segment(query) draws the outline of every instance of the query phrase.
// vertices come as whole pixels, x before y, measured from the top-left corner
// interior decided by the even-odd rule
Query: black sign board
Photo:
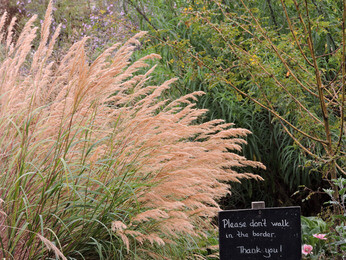
[[[241,260],[274,259],[297,260],[301,260],[301,232],[300,207],[283,207],[279,208],[273,208],[253,209],[239,210],[219,211],[219,234],[220,260]]]

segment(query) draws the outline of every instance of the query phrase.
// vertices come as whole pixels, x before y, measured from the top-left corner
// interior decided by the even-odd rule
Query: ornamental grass
[[[219,120],[201,123],[197,120],[207,111],[195,108],[194,102],[202,92],[196,92],[172,101],[163,99],[162,93],[168,90],[174,79],[169,80],[160,86],[150,86],[150,74],[156,67],[142,69],[148,66],[147,60],[159,58],[155,53],[133,62],[129,60],[143,34],[139,33],[124,44],[116,44],[103,52],[97,59],[90,63],[86,56],[84,47],[87,37],[75,43],[58,63],[52,57],[55,43],[59,36],[60,25],[55,32],[50,32],[52,6],[50,2],[39,34],[40,38],[38,47],[33,49],[33,41],[36,37],[38,28],[34,26],[35,16],[29,20],[20,34],[14,37],[15,19],[11,22],[9,28],[4,28],[6,13],[2,17],[0,23],[0,200],[0,258],[12,259],[172,259],[192,257],[193,252],[189,248],[215,229],[213,219],[219,209],[218,200],[229,192],[229,182],[238,182],[243,178],[261,178],[252,174],[239,172],[240,167],[263,167],[260,163],[247,160],[239,154],[248,130],[236,128]]]

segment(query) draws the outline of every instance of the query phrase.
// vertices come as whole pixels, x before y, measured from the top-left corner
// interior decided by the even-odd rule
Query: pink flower
[[[310,245],[306,245],[305,243],[302,248],[302,253],[305,255],[307,255],[311,253],[312,254],[313,247]]]
[[[314,234],[313,237],[323,240],[327,240],[327,239],[326,236],[325,238],[326,234]]]

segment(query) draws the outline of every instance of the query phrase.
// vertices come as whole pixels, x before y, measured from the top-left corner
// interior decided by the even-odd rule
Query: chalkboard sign
[[[284,207],[280,208],[274,208],[252,209],[241,210],[219,211],[219,234],[220,260],[241,260],[274,259],[297,260],[301,260],[301,234],[300,207]]]

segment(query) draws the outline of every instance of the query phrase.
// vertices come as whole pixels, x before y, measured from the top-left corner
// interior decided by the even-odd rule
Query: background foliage
[[[236,1],[170,1],[168,5],[160,1],[127,1],[142,11],[133,14],[142,18],[142,29],[151,30],[151,37],[146,43],[146,48],[162,54],[162,73],[179,75],[180,83],[170,95],[177,95],[198,89],[208,93],[199,100],[199,106],[210,110],[209,118],[219,117],[251,130],[254,134],[247,139],[249,144],[245,149],[248,157],[264,162],[267,166],[267,171],[259,173],[268,181],[264,183],[249,183],[242,201],[250,201],[249,195],[257,199],[262,198],[270,205],[283,205],[298,204],[309,192],[304,186],[317,190],[321,187],[331,185],[323,181],[327,171],[324,158],[327,154],[321,144],[303,135],[308,133],[318,139],[324,139],[324,126],[316,121],[322,122],[320,105],[316,94],[309,94],[300,86],[307,87],[307,91],[315,91],[316,82],[313,69],[304,58],[309,54],[308,44],[303,44],[307,37],[303,25],[299,23],[299,14],[293,1],[286,1],[284,10],[281,2],[261,1],[246,2]],[[328,105],[332,137],[335,147],[341,139],[344,94],[341,82],[342,7],[342,3],[333,4],[328,1],[311,1],[308,5],[315,54],[323,82],[330,89],[325,92]],[[249,98],[258,101],[292,124],[292,126],[285,124],[262,107],[249,102]],[[343,146],[339,144],[337,159],[342,172],[344,153],[339,148]],[[319,212],[320,208],[307,208],[302,204],[304,212]],[[294,37],[289,27],[288,20],[295,25]],[[310,197],[317,202],[322,198],[316,194]],[[294,132],[292,127],[297,127],[301,132]],[[255,192],[260,190],[265,190],[262,195]],[[288,17],[293,21],[285,19],[285,9]],[[304,0],[300,4],[304,9]],[[292,141],[292,132],[296,141]],[[301,189],[301,193],[294,192]]]

